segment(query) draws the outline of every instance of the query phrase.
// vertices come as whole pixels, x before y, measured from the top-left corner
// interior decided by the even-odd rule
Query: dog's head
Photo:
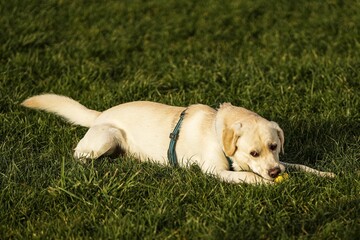
[[[284,151],[284,133],[277,123],[269,121],[250,111],[243,108],[232,106],[229,102],[221,105],[217,115],[216,125],[218,137],[222,145],[223,150],[226,156],[230,157],[234,161],[235,169],[252,171],[257,174],[266,179],[272,180],[285,170],[285,167],[279,162],[279,153]]]

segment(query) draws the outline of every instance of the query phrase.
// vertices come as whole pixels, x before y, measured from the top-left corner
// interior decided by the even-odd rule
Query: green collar
[[[176,152],[176,145],[182,123],[185,116],[185,113],[187,109],[185,109],[180,115],[180,117],[172,133],[170,133],[169,138],[171,139],[170,142],[167,154],[167,156],[171,166],[176,167],[178,166],[178,162]],[[224,154],[228,162],[230,171],[234,171],[233,162],[233,160],[229,157]]]
[[[225,156],[227,160],[229,165],[229,169],[230,171],[234,171],[233,162],[233,160],[229,157],[225,155]]]
[[[185,109],[180,115],[179,121],[177,123],[173,131],[170,135],[169,138],[171,139],[170,142],[167,154],[167,156],[171,166],[177,167],[178,166],[178,162],[176,152],[176,148],[175,150],[177,140],[179,136],[180,128],[185,115],[185,111],[188,109]]]

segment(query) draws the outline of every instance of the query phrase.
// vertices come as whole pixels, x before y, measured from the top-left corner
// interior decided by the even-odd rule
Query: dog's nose
[[[268,171],[269,176],[272,178],[276,178],[281,172],[281,171],[280,167],[276,167],[271,169]]]

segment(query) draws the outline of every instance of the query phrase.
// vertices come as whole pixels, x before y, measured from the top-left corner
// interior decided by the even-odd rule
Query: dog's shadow
[[[298,121],[296,122],[280,122],[285,134],[285,154],[280,158],[284,161],[294,163],[308,164],[313,166],[318,165],[328,165],[329,161],[339,166],[335,159],[339,159],[346,155],[352,155],[352,153],[356,152],[360,141],[360,121],[355,118],[342,118],[335,121],[317,122]],[[341,161],[342,167],[346,162]],[[348,165],[352,165],[349,161]]]

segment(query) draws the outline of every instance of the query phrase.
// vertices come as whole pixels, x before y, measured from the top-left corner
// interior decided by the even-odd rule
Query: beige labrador
[[[176,125],[179,124],[180,114],[185,110],[184,120],[180,121],[179,133],[174,151],[178,160],[178,165],[184,167],[194,164],[199,165],[203,172],[215,175],[225,181],[237,183],[273,183],[274,179],[285,170],[285,165],[322,176],[334,177],[333,173],[323,172],[301,165],[283,163],[279,161],[279,153],[283,151],[284,139],[284,133],[277,123],[269,121],[250,111],[243,108],[233,106],[229,103],[222,104],[218,110],[200,104],[187,107],[176,107],[152,102],[140,101],[121,104],[102,112],[91,110],[70,98],[53,94],[45,94],[32,97],[24,101],[22,105],[31,108],[40,109],[60,115],[72,123],[90,128],[75,148],[74,157],[83,161],[87,159],[94,159],[120,151],[134,156],[142,161],[150,160],[162,164],[170,164],[167,155],[170,141],[169,134],[173,132]]]

